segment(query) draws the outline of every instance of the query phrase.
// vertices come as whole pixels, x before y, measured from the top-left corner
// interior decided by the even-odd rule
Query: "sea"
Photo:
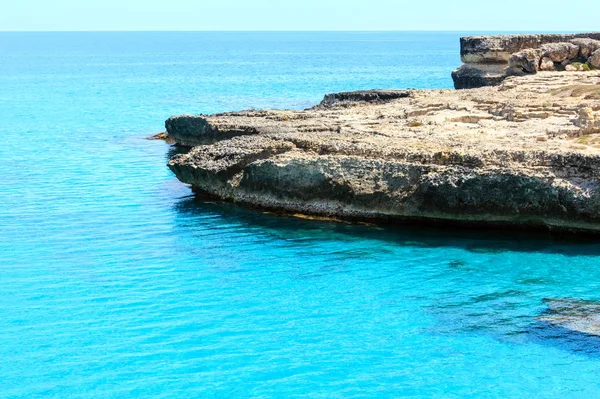
[[[201,201],[165,167],[170,157],[178,151],[164,142],[145,139],[164,130],[164,120],[170,116],[262,108],[301,109],[317,104],[326,93],[373,88],[452,88],[450,72],[460,64],[458,37],[479,32],[97,32],[15,33],[0,33],[0,368],[0,398],[594,398],[600,396],[600,339],[559,330],[541,322],[548,298],[600,299],[600,243],[592,239],[558,237],[537,233],[407,226],[376,226],[278,216],[225,203]]]

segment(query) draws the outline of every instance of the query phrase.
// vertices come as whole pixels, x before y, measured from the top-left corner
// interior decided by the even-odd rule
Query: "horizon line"
[[[204,30],[182,29],[164,30],[160,29],[156,30],[149,29],[131,30],[112,29],[106,30],[0,30],[0,33],[187,33],[197,33],[227,33],[250,32],[264,33],[271,32],[278,33],[288,32],[292,33],[317,32],[445,32],[449,33],[464,32],[524,32],[528,33],[535,32],[544,33],[548,32],[569,33],[593,33],[593,30],[542,30],[528,29],[520,30],[480,29],[470,29],[462,30],[450,29],[446,30],[442,29],[433,29],[429,30],[423,29],[418,29],[414,30],[410,29],[300,29],[296,30],[284,29],[262,29]]]

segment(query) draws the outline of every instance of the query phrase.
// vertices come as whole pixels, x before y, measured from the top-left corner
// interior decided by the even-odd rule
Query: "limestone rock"
[[[196,147],[186,154],[180,154],[173,157],[167,166],[182,180],[185,181],[206,193],[223,198],[227,198],[229,189],[228,182],[244,169],[248,165],[259,160],[264,159],[292,150],[295,146],[289,142],[258,136],[252,136],[245,139],[239,137],[209,145],[204,145]]]
[[[524,73],[534,73],[538,70],[552,71],[549,60],[545,60],[542,68],[540,61],[546,58],[555,63],[561,63],[565,66],[574,62],[581,62],[597,49],[600,42],[600,32],[595,33],[569,34],[536,34],[464,37],[460,39],[461,47],[461,60],[465,64],[452,73],[455,88],[460,89],[481,87],[487,85],[500,85],[507,77]]]
[[[509,59],[509,66],[513,68],[521,69],[526,72],[531,73],[535,73],[537,72],[541,57],[543,53],[540,49],[525,49],[511,55]]]
[[[204,116],[181,115],[172,117],[166,120],[165,125],[168,136],[179,144],[186,146],[192,146],[211,143],[241,135],[257,134],[254,127],[242,125],[228,126],[223,129],[214,126],[207,123]]]
[[[593,52],[588,61],[592,66],[596,68],[600,68],[600,49],[598,49]]]
[[[577,74],[555,72],[506,78],[499,86],[457,91],[447,90],[413,90],[408,97],[401,96],[387,101],[365,101],[365,95],[348,93],[330,98],[345,99],[300,111],[248,111],[202,116],[201,131],[219,132],[214,143],[196,147],[186,154],[175,156],[168,165],[181,181],[191,184],[196,192],[229,201],[273,210],[366,221],[395,221],[416,220],[473,225],[524,227],[600,234],[600,147],[600,130],[595,126],[600,108],[600,71]],[[239,130],[240,125],[253,130],[253,135]]]
[[[578,46],[579,48],[579,52],[578,56],[581,58],[587,58],[595,51],[600,48],[600,40],[596,40],[588,38],[579,38],[575,39],[572,39],[570,42]]]
[[[600,40],[600,32],[594,33],[568,34],[529,34],[486,36],[479,36],[463,37],[460,39],[461,57],[463,63],[506,63],[512,54],[516,53],[524,49],[533,48],[538,48],[543,45],[549,43],[569,42],[574,39],[580,38]]]
[[[320,104],[322,106],[328,106],[342,102],[385,102],[400,98],[410,97],[410,90],[362,90],[364,91],[345,92],[330,94],[326,95]]]
[[[456,70],[452,72],[452,76],[454,83],[455,89],[466,89],[498,85],[505,79],[510,76],[522,73],[520,70],[516,71],[511,70],[504,64],[464,64]]]
[[[555,65],[553,61],[548,57],[543,57],[541,61],[540,62],[539,70],[544,71],[551,71],[555,70]]]
[[[542,57],[548,57],[554,62],[560,63],[566,60],[577,58],[579,53],[579,46],[571,43],[563,42],[558,43],[551,43],[542,45],[539,49]]]
[[[592,108],[584,106],[585,107],[580,108],[578,117],[574,121],[575,125],[584,129],[589,128],[593,128],[597,126],[600,127],[600,120],[597,120],[595,116]]]

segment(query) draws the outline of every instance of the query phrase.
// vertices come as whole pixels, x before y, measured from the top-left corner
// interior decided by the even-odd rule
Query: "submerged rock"
[[[175,140],[168,136],[169,135],[165,132],[162,132],[146,138],[148,140],[160,140],[164,141],[168,144],[175,144],[176,142]]]
[[[600,302],[596,301],[587,301],[575,299],[544,299],[545,302],[548,307],[548,314],[539,317],[540,321],[548,323],[554,326],[560,327],[573,332],[596,336],[600,336]]]
[[[202,116],[185,137],[187,143],[204,143],[207,135],[213,142],[195,148],[187,154],[175,156],[168,165],[182,182],[191,184],[195,191],[229,201],[281,211],[347,219],[395,221],[412,220],[492,226],[505,226],[600,233],[600,129],[596,132],[595,121],[600,119],[600,97],[595,97],[600,83],[600,72],[577,74],[550,73],[507,78],[500,86],[461,91],[441,90],[412,90],[408,96],[401,92],[395,99],[381,100],[381,91],[352,93],[329,96],[324,104],[304,111],[250,111]]]

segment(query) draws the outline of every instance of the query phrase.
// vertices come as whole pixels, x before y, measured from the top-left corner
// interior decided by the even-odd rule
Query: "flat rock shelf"
[[[208,115],[171,117],[166,123],[168,136],[183,145],[192,147],[189,152],[174,156],[168,165],[180,180],[191,185],[197,194],[272,210],[353,220],[394,222],[411,221],[502,227],[513,227],[600,234],[600,71],[583,72],[545,72],[506,79],[499,86],[462,90],[422,90],[370,91],[326,96],[321,105],[301,111],[277,110],[246,111]]]

